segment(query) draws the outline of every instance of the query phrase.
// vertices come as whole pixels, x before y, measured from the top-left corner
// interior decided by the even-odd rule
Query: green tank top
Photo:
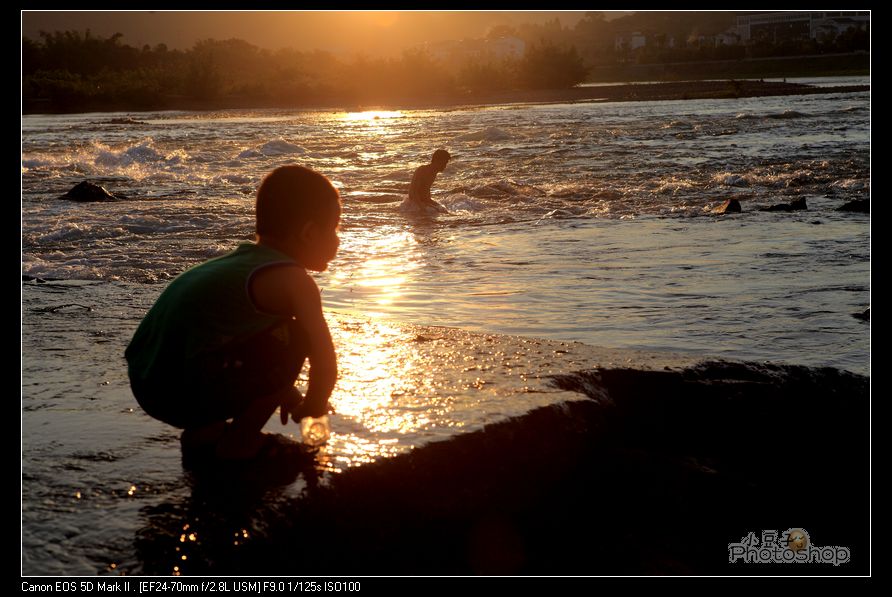
[[[231,342],[238,342],[278,324],[286,318],[258,311],[250,295],[250,280],[258,270],[273,265],[297,265],[289,256],[267,246],[244,242],[233,252],[197,265],[176,277],[163,292],[140,324],[125,352],[131,379],[162,379],[184,373],[184,364],[197,355],[220,348]]]

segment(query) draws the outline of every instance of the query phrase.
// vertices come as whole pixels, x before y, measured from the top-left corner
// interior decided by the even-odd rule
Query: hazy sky
[[[88,28],[96,35],[105,37],[120,31],[126,44],[137,46],[165,43],[171,48],[188,48],[198,39],[214,38],[219,39],[240,38],[259,46],[273,49],[288,47],[303,50],[319,48],[337,52],[351,53],[361,51],[369,55],[391,54],[426,41],[481,37],[494,25],[544,21],[558,17],[563,25],[574,25],[585,13],[572,11],[436,12],[377,11],[361,12],[201,12],[45,11],[23,11],[22,16],[22,35],[37,39],[39,31],[72,30],[83,31]]]

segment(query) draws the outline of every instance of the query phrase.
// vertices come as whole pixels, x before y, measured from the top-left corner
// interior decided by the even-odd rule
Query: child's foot
[[[240,461],[252,459],[257,456],[264,442],[264,434],[260,433],[253,434],[247,437],[243,436],[237,437],[231,431],[231,429],[227,429],[219,440],[216,445],[216,458],[223,460],[233,460]]]
[[[235,442],[230,437],[228,442],[226,433],[217,445],[216,456],[219,460],[231,461],[266,460],[273,460],[296,455],[300,450],[302,445],[278,434],[259,433],[249,441]]]

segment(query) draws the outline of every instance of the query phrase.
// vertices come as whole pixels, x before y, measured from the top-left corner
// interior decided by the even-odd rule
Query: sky
[[[88,28],[97,36],[106,37],[118,32],[123,34],[123,42],[137,47],[165,43],[170,48],[184,49],[192,46],[196,40],[211,38],[219,39],[240,38],[260,47],[274,49],[289,47],[299,50],[322,49],[338,53],[350,54],[360,52],[370,56],[395,54],[407,47],[440,40],[482,37],[495,25],[542,21],[559,18],[563,25],[574,25],[586,13],[578,11],[476,11],[435,12],[417,11],[288,12],[274,11],[259,12],[81,11],[22,11],[22,35],[36,39],[40,31],[77,30],[82,32]]]

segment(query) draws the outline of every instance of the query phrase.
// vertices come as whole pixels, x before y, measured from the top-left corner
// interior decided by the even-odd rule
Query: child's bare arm
[[[298,322],[306,332],[310,343],[308,356],[310,364],[309,384],[301,414],[318,417],[327,412],[329,398],[337,380],[337,358],[332,338],[323,314],[320,292],[313,279],[308,274],[293,276],[292,287],[290,291],[293,313]]]
[[[320,416],[327,411],[327,403],[337,379],[336,355],[330,332],[323,315],[320,292],[312,277],[300,268],[290,267],[274,267],[259,272],[252,281],[252,295],[258,307],[265,311],[294,317],[307,334],[310,369],[309,387],[299,416]]]

